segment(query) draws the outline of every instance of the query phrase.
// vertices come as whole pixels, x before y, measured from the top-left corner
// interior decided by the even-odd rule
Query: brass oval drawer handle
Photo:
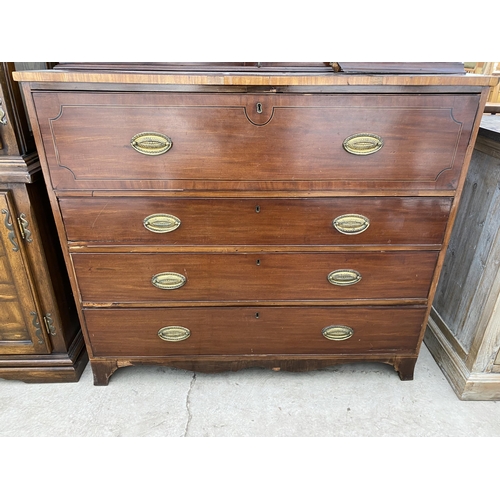
[[[163,273],[159,273],[152,277],[151,281],[154,286],[160,289],[167,290],[171,290],[181,288],[187,281],[186,277],[181,274],[173,272],[165,272]]]
[[[344,149],[348,152],[355,155],[369,155],[377,152],[383,147],[384,143],[381,137],[375,134],[367,133],[359,133],[347,137],[343,142]]]
[[[161,340],[172,342],[177,342],[182,341],[188,339],[191,334],[190,330],[184,327],[180,326],[169,326],[161,328],[158,332],[158,335]]]
[[[370,224],[370,220],[366,217],[362,215],[356,214],[344,214],[334,219],[333,224],[336,230],[343,234],[351,235],[355,234],[359,234],[363,232],[368,228]]]
[[[137,151],[142,154],[155,156],[163,154],[172,148],[172,141],[168,136],[155,132],[142,132],[132,137],[130,144]]]
[[[322,330],[322,334],[326,339],[334,341],[341,341],[346,340],[350,338],[354,335],[354,330],[348,326],[340,325],[333,325],[326,327]]]
[[[144,219],[143,224],[146,229],[152,232],[157,233],[167,233],[175,230],[179,227],[181,223],[180,219],[170,214],[151,214]]]
[[[358,271],[349,269],[341,269],[330,272],[327,278],[329,282],[333,285],[340,286],[348,286],[353,285],[357,283],[361,280],[362,276]]]

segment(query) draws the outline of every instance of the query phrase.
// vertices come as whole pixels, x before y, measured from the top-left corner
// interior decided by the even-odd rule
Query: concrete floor
[[[138,366],[119,369],[111,378],[108,387],[94,387],[89,364],[78,383],[58,384],[28,384],[0,379],[0,437],[106,437],[110,436],[207,437],[227,436],[242,437],[344,437],[371,436],[390,437],[471,436],[500,437],[500,402],[463,402],[458,399],[426,347],[422,346],[413,381],[401,382],[392,367],[380,364],[341,365],[314,372],[300,373],[275,372],[262,369],[249,369],[234,373],[204,374],[155,366]]]

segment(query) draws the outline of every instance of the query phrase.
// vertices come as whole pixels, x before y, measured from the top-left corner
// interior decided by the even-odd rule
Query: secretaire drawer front
[[[105,310],[85,310],[84,315],[94,356],[162,356],[192,354],[217,355],[299,354],[373,353],[387,351],[410,351],[415,350],[426,308],[347,308],[321,307],[317,308],[245,307],[227,308],[211,307],[207,308],[189,308]]]
[[[190,199],[147,197],[84,197],[59,199],[68,240],[75,242],[90,242],[106,244],[159,245],[204,245],[372,245],[441,244],[451,205],[451,198],[400,197],[374,198],[352,197],[339,198],[257,199]]]
[[[274,182],[336,182],[343,186],[399,187],[404,189],[435,188],[455,188],[480,97],[472,95],[336,95],[266,94],[84,93],[63,93],[35,93],[34,97],[46,154],[49,162],[52,185],[59,191],[67,189],[126,189],[197,186],[199,181],[223,183]]]
[[[120,254],[108,253],[98,254],[80,253],[72,256],[82,298],[86,302],[106,302],[205,301],[263,300],[270,301],[288,300],[347,299],[425,298],[428,293],[437,258],[437,252],[361,252],[363,253],[305,254],[282,253],[218,254]]]

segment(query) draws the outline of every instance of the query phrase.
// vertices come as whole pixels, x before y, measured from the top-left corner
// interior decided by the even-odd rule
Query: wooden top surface
[[[93,72],[51,70],[25,71],[13,73],[14,80],[25,82],[82,83],[146,84],[175,85],[224,85],[247,86],[317,86],[321,85],[336,86],[369,86],[373,85],[416,86],[495,86],[500,80],[496,77],[470,74],[462,75],[427,75],[423,74],[407,75],[370,75],[334,73],[329,74],[325,73],[317,74],[309,73],[273,73],[263,74],[220,72],[215,73],[185,72]]]

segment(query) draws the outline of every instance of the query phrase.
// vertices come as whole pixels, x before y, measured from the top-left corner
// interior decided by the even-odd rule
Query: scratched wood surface
[[[500,226],[500,159],[489,156],[476,149],[465,184],[461,204],[443,268],[435,299],[435,307],[466,351],[470,351],[485,304],[495,284],[496,270],[499,262],[500,248],[494,247]]]

